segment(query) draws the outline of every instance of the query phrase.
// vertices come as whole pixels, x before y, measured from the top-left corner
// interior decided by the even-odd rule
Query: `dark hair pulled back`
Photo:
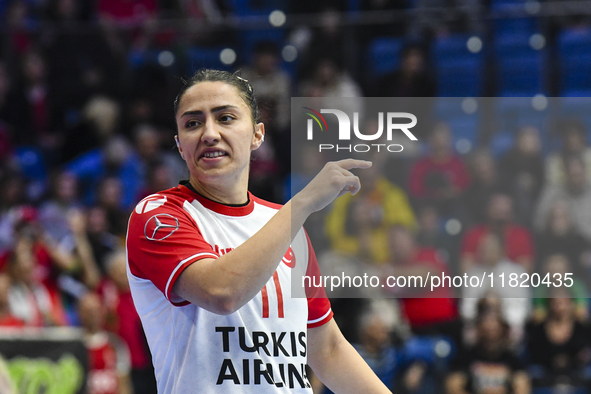
[[[183,80],[184,84],[174,101],[174,113],[177,114],[179,104],[186,91],[191,87],[201,82],[222,82],[235,87],[238,89],[239,94],[250,109],[252,119],[255,124],[259,122],[260,115],[259,113],[258,104],[251,84],[245,79],[241,77],[237,73],[232,73],[225,71],[213,69],[199,69],[189,80]]]

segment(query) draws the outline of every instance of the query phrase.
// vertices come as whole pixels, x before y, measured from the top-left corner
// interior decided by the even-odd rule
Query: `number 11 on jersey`
[[[277,296],[278,314],[278,318],[284,318],[283,298],[281,286],[279,279],[278,273],[279,272],[275,271],[272,277],[273,277],[274,284],[276,291]],[[261,291],[263,307],[262,316],[264,318],[269,318],[269,297],[267,288],[266,284]]]

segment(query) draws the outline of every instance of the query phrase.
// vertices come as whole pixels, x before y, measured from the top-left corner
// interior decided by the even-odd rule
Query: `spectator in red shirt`
[[[510,196],[500,193],[496,193],[491,196],[487,206],[487,222],[472,227],[468,229],[463,238],[461,248],[461,267],[462,272],[467,272],[475,265],[477,250],[482,238],[489,233],[493,233],[498,235],[504,245],[504,251],[505,257],[514,262],[523,266],[526,270],[531,272],[534,261],[534,246],[532,234],[527,228],[517,225],[513,223],[513,202]]]
[[[99,296],[95,293],[88,292],[78,300],[78,307],[81,323],[85,336],[85,343],[88,351],[89,367],[87,382],[87,393],[92,394],[133,394],[129,378],[130,355],[127,346],[115,335],[103,330],[104,320],[104,309]]]
[[[436,125],[429,139],[430,151],[429,155],[419,160],[411,169],[409,186],[411,195],[421,202],[428,202],[437,207],[438,211],[444,215],[457,215],[460,196],[470,184],[470,177],[462,159],[454,153],[452,146],[451,132],[447,124],[441,122]]]
[[[156,16],[158,10],[158,6],[156,0],[98,0],[98,12],[102,19],[113,20],[123,24],[135,25],[140,24],[152,17]]]
[[[98,0],[97,5],[97,11],[101,25],[107,36],[114,37],[127,37],[128,32],[130,41],[134,50],[144,50],[150,47],[154,43],[159,42],[162,37],[165,43],[175,34],[158,34],[158,29],[154,29],[159,10],[158,3],[156,0]]]
[[[420,289],[410,293],[414,289],[406,288],[410,291],[399,295],[410,296],[414,298],[402,298],[402,304],[404,313],[413,331],[420,335],[432,335],[445,334],[458,341],[461,336],[461,331],[456,323],[459,323],[456,304],[451,289],[444,287],[440,287],[432,291],[428,288],[424,290]],[[412,233],[407,229],[401,226],[396,226],[391,228],[389,233],[390,245],[395,254],[390,274],[396,277],[405,276],[421,276],[425,281],[428,273],[432,276],[444,274],[449,275],[448,267],[439,254],[434,248],[426,247],[419,247]]]
[[[126,344],[130,351],[131,371],[131,381],[135,393],[156,394],[156,384],[147,344],[140,321],[133,302],[126,273],[126,257],[125,250],[119,249],[106,256],[105,263],[107,274],[100,287],[107,313],[107,328],[121,338]]]
[[[21,227],[18,232],[16,245],[8,258],[8,270],[12,280],[9,292],[8,299],[11,312],[20,319],[24,321],[27,326],[39,327],[48,326],[62,326],[67,325],[67,318],[60,299],[58,289],[44,284],[40,275],[40,266],[35,250],[30,227]]]
[[[11,280],[9,275],[5,273],[1,273],[0,276],[0,327],[8,327],[21,328],[25,326],[25,323],[20,319],[13,315],[10,309],[9,302],[9,292],[11,284]]]

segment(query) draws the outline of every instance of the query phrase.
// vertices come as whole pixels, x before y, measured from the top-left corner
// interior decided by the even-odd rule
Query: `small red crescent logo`
[[[295,255],[294,254],[291,247],[289,247],[289,248],[285,254],[282,259],[282,262],[286,265],[291,268],[294,268],[296,263]]]

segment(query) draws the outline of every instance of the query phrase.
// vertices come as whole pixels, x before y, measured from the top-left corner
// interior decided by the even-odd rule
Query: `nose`
[[[215,122],[212,118],[208,118],[203,128],[203,132],[201,136],[201,141],[207,145],[216,144],[220,139],[220,135],[217,129]]]

